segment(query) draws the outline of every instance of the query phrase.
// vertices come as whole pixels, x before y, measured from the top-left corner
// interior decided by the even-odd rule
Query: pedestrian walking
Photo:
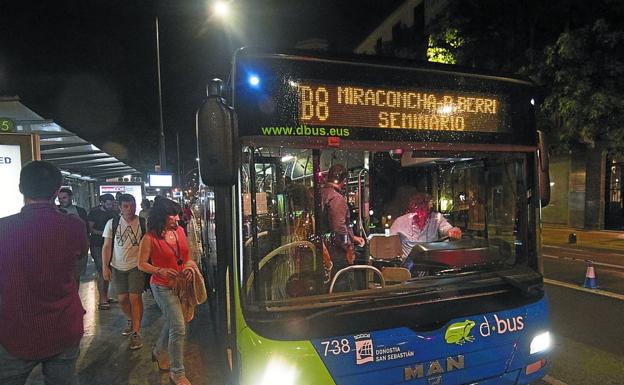
[[[89,226],[88,215],[85,209],[79,206],[73,204],[73,192],[70,188],[64,187],[58,190],[57,198],[59,202],[58,208],[61,212],[79,217],[84,223],[87,234],[89,234]],[[86,270],[88,253],[86,253],[77,262],[75,270],[75,277],[79,286],[80,277]]]
[[[45,384],[66,385],[75,384],[75,367],[79,352],[79,346],[83,331],[83,316],[85,312],[80,301],[74,276],[75,261],[88,252],[88,242],[84,223],[76,216],[63,214],[54,206],[54,199],[62,182],[62,174],[51,162],[32,161],[21,169],[19,190],[24,196],[24,206],[20,213],[0,219],[0,385],[23,385],[34,367],[41,363]]]
[[[138,269],[139,246],[140,241],[146,231],[145,220],[136,214],[136,200],[131,194],[123,194],[119,197],[121,217],[116,217],[108,221],[103,232],[104,242],[102,250],[103,262],[102,267],[104,280],[112,282],[113,290],[116,295],[122,310],[128,319],[128,323],[121,335],[129,336],[129,350],[136,350],[143,346],[140,330],[143,312],[142,294],[145,282],[145,274]]]
[[[105,226],[108,221],[116,216],[113,210],[113,203],[115,199],[112,194],[104,194],[99,197],[100,205],[90,210],[88,217],[90,228],[90,250],[98,275],[98,280],[97,284],[99,295],[98,309],[102,310],[106,310],[110,309],[109,301],[111,300],[108,293],[109,289],[109,282],[104,279],[102,273],[102,249],[104,241],[103,236],[103,231]]]
[[[160,370],[169,370],[171,380],[177,385],[191,385],[186,376],[183,360],[184,346],[186,330],[183,308],[180,299],[174,290],[176,279],[183,277],[189,281],[194,278],[191,269],[184,269],[190,266],[196,268],[195,263],[189,259],[189,249],[183,229],[178,225],[180,206],[176,203],[165,198],[156,200],[151,210],[148,225],[148,232],[141,242],[139,261],[139,269],[152,275],[150,282],[154,298],[166,319],[158,341],[152,351],[152,359],[157,362]]]

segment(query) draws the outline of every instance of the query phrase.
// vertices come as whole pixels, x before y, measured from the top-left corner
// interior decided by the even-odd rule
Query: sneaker
[[[127,320],[127,324],[126,328],[122,331],[122,335],[124,336],[128,336],[132,334],[132,322],[131,320]]]
[[[142,338],[140,334],[136,332],[132,332],[130,335],[129,340],[129,349],[132,350],[140,349],[143,345]]]

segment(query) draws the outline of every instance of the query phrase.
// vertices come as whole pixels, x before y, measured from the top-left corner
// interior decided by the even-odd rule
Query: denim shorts
[[[134,294],[140,294],[144,291],[145,278],[145,274],[137,268],[134,268],[127,271],[118,270],[111,266],[112,279],[111,281],[113,289],[116,295],[131,293]]]

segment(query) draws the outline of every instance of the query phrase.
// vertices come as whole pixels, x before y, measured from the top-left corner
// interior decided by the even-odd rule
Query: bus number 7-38
[[[324,341],[320,343],[325,346],[324,352],[324,356],[327,356],[329,351],[332,355],[346,354],[351,351],[351,347],[347,339],[343,339],[339,340]]]
[[[298,87],[300,102],[300,120],[310,120],[315,118],[321,121],[325,121],[329,115],[329,108],[328,104],[329,100],[329,95],[327,89],[324,87],[313,88],[308,86],[301,85]]]

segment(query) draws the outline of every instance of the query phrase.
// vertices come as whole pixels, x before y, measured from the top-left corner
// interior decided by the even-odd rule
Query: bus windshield
[[[422,286],[423,279],[443,285],[446,277],[470,279],[471,273],[496,272],[527,262],[531,185],[526,172],[533,153],[471,152],[421,152],[409,150],[378,150],[310,149],[275,147],[244,147],[241,174],[243,241],[242,292],[246,303],[268,308],[272,304],[287,307],[304,299],[332,302],[332,298],[345,298],[346,294],[380,296],[394,294],[382,288],[399,287],[405,292]]]

